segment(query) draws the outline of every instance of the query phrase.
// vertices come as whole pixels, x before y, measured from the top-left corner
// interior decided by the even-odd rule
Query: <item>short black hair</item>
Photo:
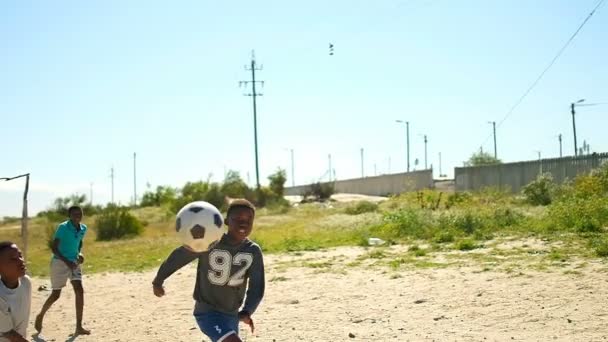
[[[247,208],[249,209],[255,214],[256,209],[254,205],[249,201],[245,199],[241,198],[239,198],[231,201],[228,207],[227,212],[227,217],[230,216],[230,213],[235,210],[239,208]]]
[[[14,245],[17,245],[11,241],[1,241],[0,244],[0,253],[3,253],[6,249],[10,248]]]
[[[72,212],[77,210],[81,212],[82,213],[83,211],[81,207],[77,205],[72,205],[74,206],[69,207],[68,211],[68,215],[70,215]]]

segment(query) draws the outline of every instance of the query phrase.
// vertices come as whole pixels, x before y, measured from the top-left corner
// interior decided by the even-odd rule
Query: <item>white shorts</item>
[[[80,264],[73,270],[68,267],[63,261],[53,258],[51,262],[51,272],[50,276],[51,280],[51,285],[53,290],[59,290],[63,288],[66,284],[68,279],[71,281],[82,281],[82,272]]]

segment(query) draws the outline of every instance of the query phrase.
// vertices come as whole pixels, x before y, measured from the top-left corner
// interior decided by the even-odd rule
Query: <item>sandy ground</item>
[[[241,336],[247,341],[602,341],[608,340],[608,275],[605,264],[593,261],[578,274],[564,274],[562,270],[541,273],[527,270],[516,274],[479,271],[479,267],[459,267],[402,271],[396,272],[382,267],[346,266],[365,251],[360,248],[339,248],[324,252],[267,256],[267,290],[265,299],[255,315],[256,331],[254,335],[241,328]],[[207,341],[196,326],[191,314],[193,305],[191,295],[196,270],[192,264],[176,274],[166,282],[167,296],[161,299],[154,297],[150,285],[154,272],[124,274],[120,273],[92,275],[85,278],[85,323],[94,335],[69,338],[74,326],[73,293],[69,288],[47,315],[43,332],[35,341]],[[41,285],[48,285],[48,279],[33,279],[35,287],[32,309],[32,319],[49,292],[35,290]],[[333,260],[329,268],[302,267],[303,263]]]

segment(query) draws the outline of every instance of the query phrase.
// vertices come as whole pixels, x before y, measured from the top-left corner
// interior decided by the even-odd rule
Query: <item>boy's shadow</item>
[[[53,340],[47,340],[42,337],[37,333],[33,335],[32,336],[32,341],[37,342],[46,342],[55,341]],[[68,339],[64,342],[73,342],[77,339],[78,335],[72,334],[74,335],[70,335]]]

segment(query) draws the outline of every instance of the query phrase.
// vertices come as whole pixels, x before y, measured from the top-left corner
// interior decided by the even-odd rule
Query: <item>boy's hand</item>
[[[161,286],[153,285],[153,291],[154,295],[160,298],[161,297],[165,295],[165,291],[163,287]]]
[[[20,335],[20,334],[13,330],[10,331],[3,334],[0,334],[0,337],[3,337],[7,339],[11,342],[28,342],[28,340],[27,340]]]
[[[240,312],[238,315],[240,321],[250,326],[252,334],[254,333],[254,323],[249,314],[245,312]]]
[[[68,267],[72,270],[76,269],[78,266],[79,265],[75,262],[67,260],[66,262],[65,262]]]
[[[79,253],[78,258],[78,264],[83,264],[85,259],[84,258],[83,254],[81,253]]]

